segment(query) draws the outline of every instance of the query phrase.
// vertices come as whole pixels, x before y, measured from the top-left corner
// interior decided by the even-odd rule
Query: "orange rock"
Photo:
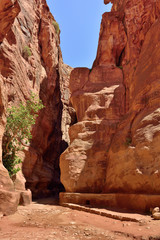
[[[110,13],[104,13],[102,17],[101,27],[100,32],[98,48],[97,52],[97,56],[93,66],[94,67],[98,65],[102,66],[107,65],[107,66],[111,65],[115,66],[119,66],[123,63],[121,59],[127,42],[127,39],[124,26],[122,22],[123,17],[122,17],[116,12],[112,12]]]
[[[160,60],[159,43],[159,31],[160,23],[159,20],[152,25],[145,38],[134,77],[134,81],[131,86],[131,92],[133,101],[128,116],[133,116],[130,118],[126,118],[123,128],[119,128],[112,142],[109,158],[110,159],[107,170],[106,191],[138,192],[147,193],[160,194],[159,185],[159,174],[160,170],[159,166],[160,162],[158,157],[160,153],[159,142],[159,137],[160,126],[159,122],[160,116],[159,100],[160,96],[159,81],[158,73],[160,70],[157,64]],[[126,144],[127,134],[131,135],[129,140],[133,142],[127,146],[122,146]],[[123,138],[123,144],[120,144],[120,140],[117,137],[121,135]],[[114,145],[119,145],[119,149],[115,149]]]
[[[2,139],[4,132],[4,124],[5,120],[4,116],[5,92],[6,89],[3,82],[3,78],[1,74],[0,77],[1,88],[0,93],[0,112],[1,116],[0,125],[0,211],[4,214],[6,215],[11,214],[15,212],[17,208],[19,200],[19,194],[14,191],[14,185],[10,178],[8,173],[6,169],[3,167],[2,162]],[[19,5],[17,1],[12,1],[8,0],[6,1],[2,1],[0,7],[0,43],[1,43],[10,30],[13,23],[20,10],[20,9]],[[0,57],[0,68],[2,75],[5,67],[6,67],[4,63],[4,59]],[[4,66],[4,68],[1,67]],[[1,57],[1,52],[0,55]]]
[[[71,73],[69,86],[70,90],[72,93],[76,91],[76,90],[80,90],[83,89],[84,86],[88,81],[90,70],[87,68],[75,68]]]
[[[15,213],[15,212],[17,209],[19,202],[19,197],[20,197],[18,192],[13,191],[1,190],[0,188],[0,210],[2,214],[3,212],[3,215],[9,215]]]
[[[1,1],[0,10],[0,24],[1,28],[0,33],[0,43],[2,42],[4,37],[6,36],[10,29],[14,21],[16,16],[17,16],[20,11],[20,7],[17,0],[4,0],[6,1]]]
[[[13,105],[17,105],[20,101],[24,102],[29,98],[31,91],[41,98],[45,107],[41,112],[32,132],[33,136],[32,142],[30,147],[26,148],[22,156],[23,163],[22,164],[23,173],[18,173],[14,181],[14,186],[7,172],[3,167],[0,158],[0,182],[2,189],[9,192],[15,187],[25,202],[30,202],[31,194],[25,191],[25,187],[30,188],[35,196],[44,195],[42,196],[50,195],[59,191],[64,188],[60,182],[59,156],[66,147],[69,141],[68,130],[71,120],[68,108],[70,93],[68,89],[69,81],[69,76],[71,68],[63,63],[60,45],[59,35],[56,31],[53,24],[54,18],[51,14],[45,1],[25,1],[5,0],[0,7],[0,42],[3,41],[0,50],[0,112],[1,116],[0,125],[0,146],[1,146],[6,120],[6,109]],[[29,54],[25,53],[25,48],[29,49]]]
[[[103,14],[98,47],[97,56],[92,70],[85,81],[82,76],[80,82],[84,84],[78,83],[74,90],[71,88],[71,102],[76,111],[78,122],[70,128],[71,145],[61,156],[61,179],[67,192],[89,192],[96,193],[100,192],[107,193],[131,193],[160,194],[160,182],[159,178],[160,168],[160,161],[159,157],[160,153],[159,141],[160,135],[160,126],[159,122],[160,118],[160,87],[159,80],[160,70],[159,66],[160,58],[159,34],[160,24],[160,2],[152,0],[143,0],[135,1],[128,0],[103,1],[107,4],[112,1],[113,4],[111,13],[107,13]],[[80,79],[82,72],[79,68],[75,79]],[[71,81],[73,84],[75,75],[73,73]]]
[[[61,156],[60,162],[61,174],[61,180],[67,192],[101,192],[103,189],[106,167],[106,156],[112,137],[115,132],[117,124],[124,112],[125,90],[122,83],[123,77],[122,72],[119,68],[113,67],[113,68],[101,66],[96,66],[89,75],[89,70],[81,68],[73,70],[71,77],[70,87],[71,91],[71,102],[76,111],[78,123],[73,125],[69,130],[70,139],[71,143],[69,147]],[[74,76],[75,78],[75,87],[72,87],[74,82]]]

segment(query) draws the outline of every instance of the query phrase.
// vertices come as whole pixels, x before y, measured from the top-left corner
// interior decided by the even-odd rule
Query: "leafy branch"
[[[14,106],[9,109],[8,108],[7,117],[7,122],[5,131],[3,139],[3,151],[2,155],[3,163],[7,170],[8,170],[9,174],[11,177],[17,173],[20,169],[21,168],[15,166],[20,163],[21,163],[21,160],[17,155],[18,152],[23,150],[25,146],[29,146],[30,141],[32,138],[31,130],[33,125],[35,124],[38,114],[39,110],[43,108],[44,107],[41,100],[33,94],[31,94],[31,98],[24,103],[20,103],[18,107]]]

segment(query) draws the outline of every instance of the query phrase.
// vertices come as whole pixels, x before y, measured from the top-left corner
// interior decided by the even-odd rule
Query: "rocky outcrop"
[[[61,156],[60,167],[61,165],[61,179],[67,192],[112,193],[131,193],[160,194],[160,182],[159,178],[160,168],[160,161],[159,157],[160,149],[159,143],[160,133],[159,121],[160,117],[160,98],[159,69],[160,53],[159,51],[160,3],[153,0],[141,0],[137,1],[125,0],[115,0],[111,1],[105,1],[106,4],[113,2],[112,12],[103,14],[100,32],[97,56],[92,69],[80,68],[72,70],[70,82],[71,98],[71,102],[76,111],[77,118],[78,122],[69,129],[71,143],[69,147]]]
[[[14,212],[18,203],[27,204],[31,199],[31,194],[29,190],[25,192],[25,188],[31,189],[33,196],[37,197],[42,195],[43,197],[54,193],[58,193],[63,187],[60,181],[59,160],[59,156],[66,147],[68,143],[68,137],[64,127],[62,129],[62,121],[64,126],[70,126],[71,118],[68,112],[68,106],[70,93],[68,90],[68,80],[71,68],[63,63],[60,47],[59,32],[55,27],[55,19],[51,14],[45,0],[36,1],[34,0],[25,1],[21,0],[17,1],[8,1],[3,1],[0,7],[0,26],[1,32],[0,39],[1,43],[0,52],[0,108],[1,112],[0,133],[0,141],[2,146],[2,139],[4,131],[6,118],[6,109],[14,104],[15,105],[22,101],[26,101],[32,92],[40,96],[45,107],[40,113],[32,132],[33,138],[30,146],[20,153],[20,157],[24,160],[22,165],[23,173],[19,172],[14,180],[14,185],[9,177],[8,173],[2,164],[2,158],[0,165],[1,169],[0,174],[0,198],[2,199],[0,206],[0,211],[5,212],[6,206],[11,206],[11,211],[7,210],[7,214]],[[2,201],[5,201],[5,195],[7,200],[3,207]],[[8,191],[7,196],[4,192]],[[15,194],[15,197],[10,196]],[[14,189],[19,193],[17,194]],[[3,196],[1,193],[3,190]]]
[[[35,4],[37,9],[32,16],[29,10],[28,13],[28,21],[32,22],[31,28],[33,28],[30,32],[32,33],[30,45],[31,50],[35,51],[29,59],[29,64],[31,68],[29,72],[34,89],[38,87],[37,91],[40,91],[40,97],[42,100],[45,107],[41,112],[36,125],[33,130],[33,139],[29,151],[27,151],[23,166],[23,171],[27,182],[26,186],[30,189],[35,197],[40,196],[45,196],[53,192],[57,193],[58,190],[62,188],[59,178],[60,178],[59,167],[59,157],[67,145],[63,140],[61,125],[62,119],[62,112],[64,108],[62,93],[64,92],[63,87],[65,90],[67,84],[68,72],[63,74],[64,69],[66,69],[63,63],[60,47],[59,36],[54,26],[53,22],[55,21],[53,17],[50,13],[44,0],[39,4]],[[67,97],[65,96],[67,102],[69,97],[69,92]],[[69,121],[68,117],[64,122]],[[25,23],[21,21],[23,26]],[[23,9],[26,9],[25,5]],[[64,77],[66,73],[67,77]]]
[[[160,96],[159,91],[158,63],[160,55],[158,46],[159,42],[159,14],[160,4],[153,1],[140,1],[137,3],[131,3],[131,1],[123,1],[126,30],[128,39],[122,60],[123,71],[124,75],[124,83],[126,87],[126,107],[127,113],[118,128],[112,142],[108,156],[108,164],[106,172],[106,178],[105,191],[113,192],[141,193],[156,194],[160,194],[159,185],[159,152],[160,150],[158,145],[159,129],[159,100]],[[123,6],[115,3],[113,9],[121,8]],[[149,15],[152,10],[153,16]]]
[[[114,67],[96,66],[91,72],[86,68],[72,70],[70,82],[70,89],[72,93],[71,102],[76,111],[78,123],[74,124],[69,130],[71,144],[67,150],[61,155],[61,167],[62,181],[67,191],[90,192],[101,192],[103,189],[104,180],[102,176],[105,176],[106,166],[106,162],[105,157],[110,144],[111,139],[116,130],[116,126],[119,121],[119,119],[124,110],[125,89],[122,83],[123,78],[122,71],[118,68]],[[111,85],[110,80],[113,80]]]
[[[6,215],[11,214],[15,211],[18,205],[19,201],[19,194],[14,192],[14,185],[10,178],[8,173],[6,169],[3,167],[2,160],[2,139],[5,127],[4,104],[5,106],[5,91],[3,79],[2,75],[0,74],[0,115],[1,116],[0,121],[0,211],[4,214]],[[13,1],[9,0],[7,1],[3,1],[1,2],[0,11],[0,24],[1,28],[0,35],[0,41],[2,47],[2,42],[4,38],[8,33],[11,29],[11,27],[14,21],[20,10],[20,8],[17,1]],[[2,58],[0,58],[0,73],[4,70],[4,63]]]
[[[20,7],[17,0],[8,0],[4,1],[5,0],[1,1],[0,10],[0,24],[1,28],[0,35],[0,42],[1,44],[4,38],[10,30],[15,18],[18,14],[20,10]]]

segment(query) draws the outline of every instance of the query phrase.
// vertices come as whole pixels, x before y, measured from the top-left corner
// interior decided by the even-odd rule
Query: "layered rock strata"
[[[70,83],[71,97],[71,102],[76,111],[77,118],[78,122],[69,129],[71,141],[69,148],[62,154],[60,163],[61,169],[61,179],[67,192],[109,193],[152,194],[160,194],[160,148],[159,144],[160,132],[160,90],[159,71],[160,51],[159,45],[160,33],[159,29],[160,25],[160,5],[159,1],[149,0],[141,0],[137,1],[125,0],[104,1],[107,5],[111,1],[113,4],[111,12],[103,14],[100,32],[97,56],[92,69],[80,68],[74,69],[71,75]]]
[[[0,24],[1,28],[0,35],[0,42],[1,44],[3,40],[6,35],[10,30],[15,18],[18,14],[20,10],[20,7],[17,0],[7,0],[5,1],[1,1],[0,10]]]
[[[14,185],[8,174],[7,170],[3,167],[2,160],[2,139],[5,127],[5,111],[4,107],[5,103],[5,91],[3,79],[2,75],[0,74],[0,86],[1,84],[0,91],[0,117],[1,115],[0,122],[0,211],[4,214],[6,215],[11,214],[16,211],[19,201],[19,194],[14,191]],[[14,21],[20,10],[20,9],[19,5],[17,1],[13,1],[9,0],[7,1],[3,1],[1,2],[0,11],[0,23],[1,29],[0,34],[0,38],[1,50],[2,48],[2,43],[5,37],[11,29],[11,27]],[[2,58],[0,58],[0,72],[1,74],[3,70],[4,62]]]
[[[63,63],[60,47],[59,31],[54,27],[55,23],[55,19],[51,14],[45,0],[38,1],[34,0],[25,1],[21,0],[17,1],[8,1],[2,1],[0,16],[0,28],[1,32],[0,39],[1,43],[0,48],[0,87],[1,91],[0,98],[1,120],[0,125],[0,141],[2,146],[2,139],[5,127],[6,115],[6,109],[11,106],[17,104],[21,101],[25,102],[29,97],[32,92],[39,96],[42,100],[45,107],[40,113],[32,132],[33,138],[30,146],[20,153],[23,162],[22,166],[23,172],[19,172],[14,180],[14,185],[9,177],[8,173],[3,167],[1,158],[0,167],[1,167],[0,176],[0,190],[9,191],[14,195],[14,188],[19,192],[18,197],[13,198],[11,194],[6,196],[14,212],[19,201],[21,203],[30,201],[30,191],[25,192],[25,187],[31,190],[34,197],[43,196],[47,196],[51,194],[59,192],[63,187],[60,181],[59,160],[59,156],[66,147],[68,143],[68,137],[65,130],[71,121],[67,106],[70,93],[68,89],[68,79],[71,69]],[[5,212],[5,206],[1,203],[0,211]],[[2,195],[2,202],[6,199]],[[62,128],[62,122],[65,127]]]

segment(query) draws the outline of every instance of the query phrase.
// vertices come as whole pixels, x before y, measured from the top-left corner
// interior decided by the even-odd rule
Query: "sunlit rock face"
[[[5,67],[4,60],[1,56],[0,52],[0,116],[1,116],[0,121],[0,211],[4,214],[6,215],[11,214],[15,212],[17,208],[19,200],[19,194],[14,191],[14,185],[8,174],[7,170],[3,167],[2,160],[2,139],[5,127],[5,113],[6,95],[5,82],[4,84],[2,73]],[[11,27],[14,21],[20,10],[20,8],[17,1],[14,1],[9,0],[5,1],[2,1],[0,7],[0,45],[1,43],[0,50],[1,53],[3,50],[2,51],[3,42],[4,38],[6,37],[9,31],[11,31]]]
[[[16,16],[17,16],[20,10],[20,7],[17,0],[2,0],[0,6],[0,24],[1,28],[0,33],[0,42],[1,44],[3,40],[7,33],[9,32],[12,25]]]
[[[109,148],[110,142],[120,118],[124,111],[125,90],[122,82],[123,78],[122,72],[119,68],[115,67],[112,68],[104,66],[96,66],[91,72],[87,69],[84,68],[80,69],[74,69],[71,74],[70,85],[70,89],[72,93],[71,98],[71,102],[76,111],[78,123],[74,124],[69,130],[71,144],[67,150],[61,155],[61,167],[62,181],[67,191],[92,192],[102,192],[105,178],[106,166],[106,155]]]
[[[21,101],[26,101],[32,92],[39,96],[42,100],[45,107],[40,113],[32,132],[33,138],[30,147],[26,148],[24,152],[20,154],[23,161],[22,167],[23,173],[19,172],[14,180],[14,185],[9,177],[8,173],[2,164],[2,158],[0,165],[0,196],[4,199],[4,195],[9,197],[6,197],[11,204],[11,212],[16,211],[16,205],[19,201],[17,196],[13,197],[15,188],[20,192],[25,191],[25,187],[31,189],[33,196],[37,197],[42,196],[47,196],[51,194],[59,192],[63,187],[60,182],[59,161],[59,156],[67,146],[69,139],[67,132],[71,119],[68,108],[70,93],[68,89],[69,81],[69,75],[72,69],[63,63],[60,47],[59,33],[55,28],[53,23],[55,20],[51,14],[45,0],[36,1],[32,0],[25,1],[21,0],[17,1],[11,1],[2,1],[0,8],[0,103],[0,111],[1,115],[0,126],[0,140],[1,146],[6,120],[6,109],[11,106],[17,104]],[[1,202],[1,211],[5,212],[6,201],[4,209]],[[3,191],[12,191],[12,194],[8,195]],[[25,192],[21,198],[26,198]],[[29,199],[31,193],[28,191]],[[26,53],[26,48],[30,51]],[[0,150],[2,154],[2,146]]]
[[[160,133],[160,83],[159,79],[160,71],[159,65],[160,57],[160,48],[159,44],[160,34],[160,2],[152,0],[141,0],[137,1],[127,0],[104,1],[107,5],[111,1],[113,4],[111,13],[103,13],[98,45],[97,56],[91,70],[84,68],[74,69],[71,74],[70,84],[71,96],[70,100],[76,112],[78,122],[71,127],[69,131],[71,143],[67,149],[61,156],[60,164],[61,170],[61,179],[67,192],[82,192],[107,193],[111,192],[118,193],[135,193],[160,194],[160,147],[159,143]]]

